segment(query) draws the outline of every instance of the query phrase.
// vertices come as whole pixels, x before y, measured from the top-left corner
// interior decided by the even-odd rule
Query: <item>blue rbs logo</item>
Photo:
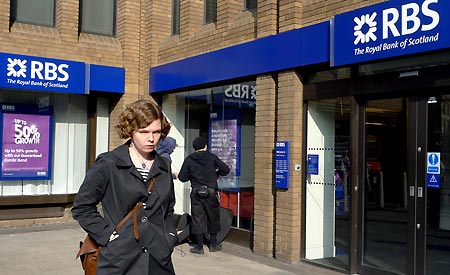
[[[7,77],[26,78],[36,79],[43,80],[52,81],[56,80],[62,82],[69,80],[69,75],[67,71],[70,65],[64,64],[57,64],[50,62],[43,62],[32,60],[29,67],[27,66],[28,61],[16,58],[8,58],[7,73]]]
[[[440,14],[434,9],[433,4],[437,4],[440,0],[425,0],[421,5],[417,3],[408,3],[403,5],[399,8],[390,8],[382,10],[381,15],[376,12],[368,14],[364,14],[359,17],[354,17],[355,26],[354,27],[355,45],[362,44],[378,40],[380,29],[382,39],[387,39],[393,37],[397,37],[415,33],[420,30],[422,32],[434,30],[439,24],[440,20]],[[381,26],[377,24],[381,22]]]
[[[385,1],[375,5],[365,7],[345,13],[336,15],[332,21],[333,43],[331,61],[332,66],[338,66],[406,55],[448,48],[450,47],[450,19],[448,15],[450,4],[450,0],[398,0],[394,1]]]

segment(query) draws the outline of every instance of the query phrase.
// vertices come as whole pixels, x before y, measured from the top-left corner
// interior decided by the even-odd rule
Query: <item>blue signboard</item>
[[[289,148],[290,146],[288,141],[276,141],[275,152],[275,187],[278,188],[285,188],[285,189],[289,188],[289,157],[290,159]]]
[[[7,53],[0,53],[0,87],[16,89],[35,90],[50,92],[59,92],[79,94],[86,94],[85,81],[85,63],[65,60],[60,60],[31,56],[19,55]]]
[[[113,67],[93,64],[87,65],[89,77],[89,90],[107,92],[119,93],[123,94],[125,90],[125,69],[123,68]]]
[[[319,155],[313,154],[308,154],[307,159],[307,174],[311,175],[317,175],[319,174],[318,169],[319,171]]]
[[[440,152],[431,152],[427,153],[427,187],[430,188],[440,188]]]
[[[440,188],[440,175],[438,174],[427,174],[427,187],[430,188]]]
[[[150,68],[150,93],[166,91],[243,77],[251,76],[313,64],[329,61],[329,49],[330,25],[328,21],[301,28],[288,31],[218,50]]]
[[[440,153],[436,152],[430,152],[432,153],[427,153],[427,173],[432,174],[440,174]]]
[[[332,66],[337,66],[363,62],[380,59],[441,49],[450,47],[450,17],[448,13],[450,9],[450,1],[442,0],[397,0],[395,1],[388,1],[335,16],[331,23],[332,40],[330,57]]]

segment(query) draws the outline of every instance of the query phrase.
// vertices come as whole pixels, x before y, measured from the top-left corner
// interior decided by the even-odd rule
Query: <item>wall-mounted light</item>
[[[437,101],[436,97],[429,97],[428,99],[428,103],[431,104],[437,103]]]
[[[399,74],[399,78],[408,77],[415,76],[419,76],[419,72],[416,70],[414,71],[402,72]]]

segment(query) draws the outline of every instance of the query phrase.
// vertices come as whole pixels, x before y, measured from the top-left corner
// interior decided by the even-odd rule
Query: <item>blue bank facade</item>
[[[254,207],[259,203],[255,183],[258,146],[255,136],[255,126],[258,119],[258,78],[294,71],[302,85],[295,93],[302,93],[302,128],[297,135],[302,137],[300,152],[294,151],[293,140],[277,139],[269,140],[273,146],[272,185],[277,192],[288,192],[299,180],[301,213],[300,254],[302,260],[337,269],[348,274],[445,274],[450,266],[450,175],[446,167],[450,167],[450,20],[446,14],[450,7],[450,2],[434,0],[401,0],[385,2],[336,15],[331,20],[150,68],[150,94],[157,98],[177,129],[185,134],[186,151],[191,140],[198,135],[208,136],[210,149],[229,163],[232,171],[230,177],[220,180],[221,206],[233,210],[233,227],[248,232],[249,236],[258,229],[255,221],[259,218]],[[275,120],[281,119],[280,113],[276,113]],[[300,154],[301,161],[294,160]]]

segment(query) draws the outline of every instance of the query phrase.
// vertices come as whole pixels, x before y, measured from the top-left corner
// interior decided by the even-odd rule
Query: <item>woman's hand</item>
[[[110,242],[114,240],[119,237],[119,236],[116,231],[113,231],[113,232],[110,237],[109,239],[109,243]]]

